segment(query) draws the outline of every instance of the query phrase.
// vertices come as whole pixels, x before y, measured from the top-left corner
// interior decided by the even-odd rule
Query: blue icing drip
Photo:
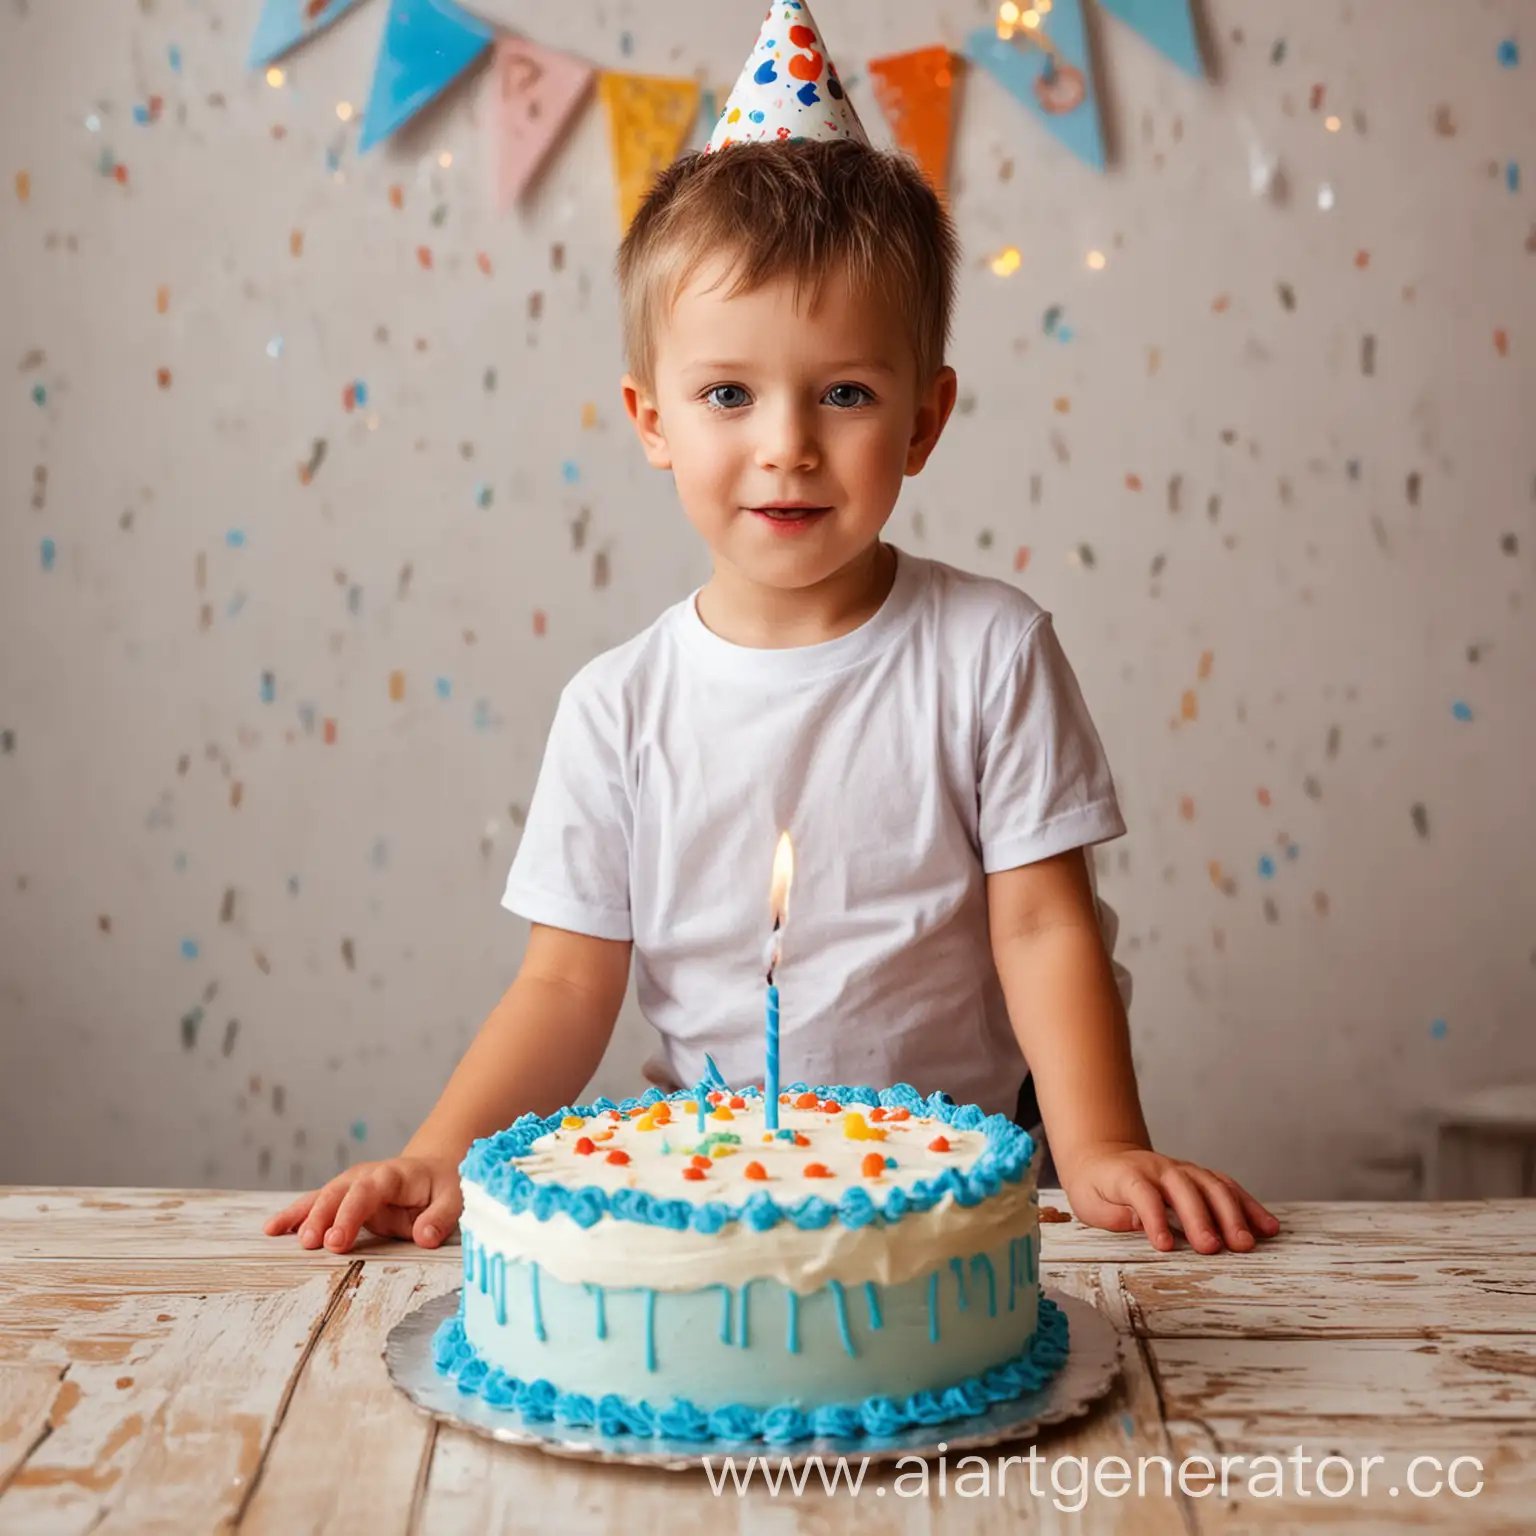
[[[727,1284],[719,1287],[721,1293],[722,1303],[719,1338],[722,1343],[728,1346],[732,1343],[732,1329],[731,1324],[733,1299],[731,1289]]]
[[[979,1270],[984,1274],[987,1285],[989,1318],[995,1318],[997,1314],[997,1285],[995,1271],[989,1257],[984,1254],[973,1255],[971,1262],[973,1276]]]
[[[790,1353],[798,1353],[800,1348],[798,1333],[798,1318],[799,1298],[797,1293],[792,1290],[786,1290],[787,1335],[786,1346]]]
[[[854,1357],[857,1353],[850,1333],[844,1289],[841,1283],[835,1279],[829,1279],[827,1284],[833,1295],[841,1341],[847,1354]]]
[[[1009,1239],[1009,1276],[1008,1309],[1011,1312],[1015,1310],[1016,1301],[1017,1277],[1017,1239]]]
[[[929,1336],[931,1342],[937,1343],[939,1339],[939,1331],[937,1305],[938,1295],[938,1274],[936,1270],[929,1278],[927,1298],[929,1325]]]
[[[583,1394],[562,1393],[546,1380],[523,1382],[485,1364],[468,1344],[461,1316],[446,1318],[432,1339],[432,1355],[439,1371],[454,1379],[462,1392],[479,1394],[489,1402],[536,1419],[646,1438],[661,1436],[697,1441],[713,1438],[728,1441],[760,1439],[779,1445],[813,1434],[889,1436],[915,1425],[929,1425],[978,1415],[991,1406],[1040,1390],[1067,1359],[1069,1344],[1068,1318],[1049,1297],[1042,1297],[1036,1336],[1019,1356],[939,1392],[922,1392],[906,1398],[870,1397],[857,1404],[823,1405],[809,1415],[788,1403],[762,1411],[742,1405],[726,1405],[707,1412],[679,1397],[663,1408],[609,1393],[596,1402]]]
[[[864,1282],[864,1289],[869,1316],[869,1322],[872,1330],[880,1330],[883,1326],[877,1289],[874,1282]]]
[[[605,1294],[602,1287],[589,1282],[583,1282],[585,1289],[594,1297],[595,1305],[595,1317],[596,1337],[601,1341],[607,1338],[605,1307]]]
[[[474,1241],[472,1235],[464,1233],[462,1238],[463,1260],[463,1276],[466,1288],[473,1282],[473,1269]]]
[[[645,1292],[645,1334],[646,1366],[647,1372],[654,1372],[656,1368],[655,1337],[655,1314],[656,1292],[648,1288]]]
[[[1032,1237],[1028,1236],[1024,1239],[1026,1262],[1026,1278],[1032,1285],[1038,1281],[1038,1269]]]
[[[968,1300],[966,1290],[964,1267],[963,1260],[959,1257],[955,1257],[950,1260],[951,1267],[957,1281],[957,1300],[959,1310],[963,1312],[968,1309]]]
[[[532,1299],[533,1322],[536,1339],[544,1343],[547,1339],[542,1313],[540,1290],[540,1271],[537,1263],[531,1263],[530,1268],[530,1284]]]
[[[494,1309],[495,1319],[498,1325],[505,1326],[507,1320],[506,1297],[506,1263],[503,1254],[497,1253],[491,1258],[490,1271],[491,1288],[494,1295]]]
[[[738,1327],[739,1343],[741,1348],[746,1349],[749,1341],[748,1330],[748,1298],[750,1279],[743,1282],[740,1293]]]

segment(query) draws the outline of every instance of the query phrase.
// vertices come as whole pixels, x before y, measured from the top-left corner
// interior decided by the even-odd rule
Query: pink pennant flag
[[[492,95],[492,119],[497,142],[497,201],[503,214],[517,202],[531,184],[586,95],[595,73],[591,66],[577,57],[549,49],[522,37],[505,36],[496,40],[488,87]]]

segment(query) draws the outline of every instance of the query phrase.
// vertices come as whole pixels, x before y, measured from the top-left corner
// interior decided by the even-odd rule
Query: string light
[[[1087,253],[1086,264],[1091,270],[1100,271],[1104,269],[1107,263],[1107,259],[1104,253],[1098,250],[1092,250]]]
[[[337,102],[336,113],[341,122],[348,122],[353,118],[355,109],[349,101]]]
[[[1325,119],[1324,126],[1328,132],[1333,133],[1339,132],[1342,126],[1341,119],[1337,116],[1331,115]]]
[[[451,152],[445,151],[439,155],[439,164],[441,168],[446,169],[452,166],[453,158]]]
[[[266,73],[267,82],[273,89],[282,87],[285,82],[285,72],[280,68],[275,66],[268,69]]]
[[[1021,255],[1017,248],[1008,247],[993,258],[990,264],[992,272],[1001,277],[1011,276],[1021,266]]]

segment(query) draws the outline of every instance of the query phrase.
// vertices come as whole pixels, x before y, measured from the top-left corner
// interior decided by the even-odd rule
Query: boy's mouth
[[[802,502],[777,502],[751,508],[752,512],[777,525],[795,526],[810,523],[823,513],[830,511],[829,507]]]

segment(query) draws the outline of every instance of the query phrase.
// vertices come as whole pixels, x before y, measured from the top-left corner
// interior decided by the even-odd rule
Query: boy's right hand
[[[438,1247],[455,1228],[463,1206],[457,1159],[403,1155],[389,1160],[357,1164],[335,1177],[321,1189],[301,1196],[266,1222],[264,1231],[273,1237],[297,1230],[302,1247],[313,1249],[323,1245],[334,1253],[348,1252],[363,1225],[378,1236],[411,1240],[424,1247]]]

